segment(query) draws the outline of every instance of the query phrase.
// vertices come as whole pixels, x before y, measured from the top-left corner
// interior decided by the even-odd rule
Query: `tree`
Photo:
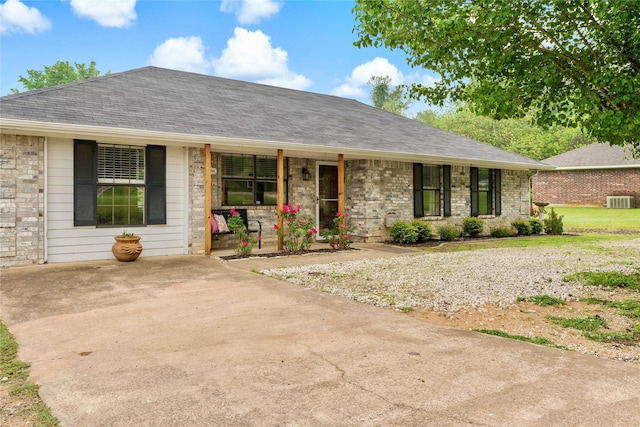
[[[538,160],[542,160],[547,158],[595,142],[584,135],[579,129],[553,126],[548,129],[543,129],[532,124],[528,118],[498,120],[476,115],[463,105],[438,113],[428,110],[416,114],[416,120],[461,135],[519,154]]]
[[[84,64],[79,64],[74,62],[73,66],[66,62],[58,61],[50,66],[44,66],[44,70],[27,70],[28,77],[20,76],[19,81],[26,90],[32,90],[95,77],[100,76],[100,71],[96,69],[96,64],[93,60],[88,67]],[[11,88],[12,93],[19,93],[19,89]],[[103,75],[110,75],[109,71]]]
[[[522,118],[531,113],[531,120],[542,127],[559,126],[580,128],[597,140],[631,148],[637,157],[640,153],[640,1],[630,0],[374,0],[357,0],[354,9],[358,39],[354,44],[359,47],[381,46],[404,51],[411,66],[419,66],[440,74],[441,78],[432,88],[414,83],[408,93],[414,99],[425,99],[433,105],[440,106],[447,100],[466,102],[474,113],[496,119]]]
[[[404,115],[410,105],[411,101],[405,98],[404,90],[402,86],[397,86],[392,89],[391,84],[391,78],[388,76],[373,76],[369,79],[368,83],[372,88],[370,96],[373,106],[400,115]]]

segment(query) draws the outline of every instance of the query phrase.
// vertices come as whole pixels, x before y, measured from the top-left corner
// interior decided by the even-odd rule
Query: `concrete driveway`
[[[131,264],[108,261],[18,268],[0,271],[2,318],[20,343],[20,358],[31,363],[32,380],[41,385],[41,395],[64,426],[323,426],[350,425],[401,426],[420,425],[449,426],[469,425],[496,426],[634,426],[640,424],[640,370],[636,366],[430,324],[403,314],[311,291],[253,273],[249,269],[336,260],[342,257],[391,255],[372,248],[351,253],[225,262],[201,257],[143,257]]]

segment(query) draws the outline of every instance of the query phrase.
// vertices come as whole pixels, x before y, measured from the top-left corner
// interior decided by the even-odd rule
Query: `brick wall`
[[[389,239],[389,231],[385,220],[390,216],[399,220],[409,220],[413,218],[413,163],[381,160],[347,160],[345,164],[345,210],[350,213],[352,223],[358,223],[363,225],[354,236],[354,240],[373,242]],[[529,179],[526,171],[502,170],[502,216],[484,216],[488,231],[493,223],[511,222],[516,219],[525,219],[529,217]],[[316,180],[315,173],[311,180],[304,182],[301,168],[305,167],[310,171],[315,171],[316,160],[300,158],[288,158],[289,203],[300,204],[304,215],[315,217]],[[470,167],[453,166],[451,179],[452,217],[427,217],[434,227],[450,223],[460,225],[465,217],[470,216]],[[248,206],[248,217],[261,220],[263,228],[263,243],[274,246],[278,236],[272,226],[277,223],[276,206]],[[195,234],[190,239],[194,242],[192,253],[197,253],[195,242],[203,246],[198,235],[205,229],[201,225],[203,192],[198,185],[192,184],[192,212],[194,212],[192,229]],[[221,207],[222,181],[220,174],[221,158],[219,153],[212,153],[212,207]],[[218,235],[211,244],[213,249],[234,247],[236,243],[232,235]],[[199,166],[190,165],[192,173],[201,174],[201,150],[197,149],[191,157]]]
[[[0,142],[0,267],[10,267],[44,263],[44,151],[45,138],[41,137],[2,134]]]
[[[620,169],[609,169],[542,171],[538,172],[533,178],[533,200],[555,204],[568,204],[601,206],[606,205],[606,196],[635,196],[636,207],[640,207],[640,168],[624,168]]]

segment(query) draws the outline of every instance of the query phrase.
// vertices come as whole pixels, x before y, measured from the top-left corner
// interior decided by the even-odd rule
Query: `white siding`
[[[185,246],[187,228],[184,205],[187,173],[184,160],[184,148],[167,146],[167,224],[138,227],[125,226],[114,228],[100,228],[92,226],[74,227],[73,222],[73,140],[50,138],[48,142],[48,170],[47,232],[48,262],[61,262],[106,259],[114,259],[111,250],[114,241],[113,237],[125,229],[134,232],[142,237],[141,242],[144,248],[141,257],[152,256],[187,254],[189,249]]]

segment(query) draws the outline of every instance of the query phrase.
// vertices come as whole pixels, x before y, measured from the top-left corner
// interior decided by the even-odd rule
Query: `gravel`
[[[640,239],[620,242],[607,241],[590,248],[508,248],[446,253],[432,253],[417,255],[370,259],[262,270],[263,274],[282,279],[309,288],[341,296],[365,303],[381,306],[393,306],[397,308],[422,307],[440,311],[455,312],[465,307],[481,307],[487,304],[495,304],[501,307],[507,307],[516,303],[517,299],[538,295],[547,295],[567,300],[577,300],[588,293],[588,289],[577,283],[562,280],[568,275],[583,271],[618,271],[624,273],[634,273],[640,265]]]

